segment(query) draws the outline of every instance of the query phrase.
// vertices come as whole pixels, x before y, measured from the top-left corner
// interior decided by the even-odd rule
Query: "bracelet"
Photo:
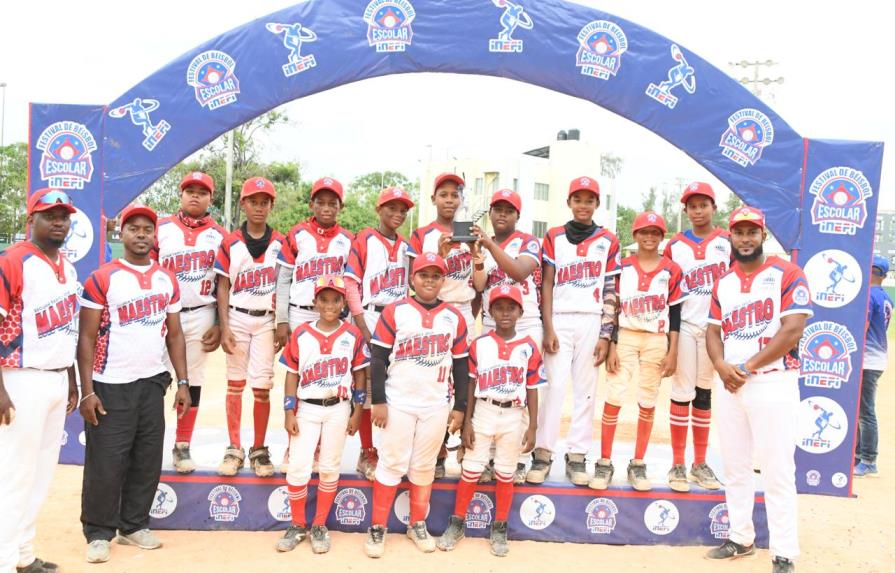
[[[295,411],[297,406],[297,396],[284,396],[284,411]]]
[[[185,386],[189,386],[189,382],[188,379],[180,379],[179,381],[178,379],[177,385],[178,387]]]
[[[748,375],[753,374],[753,372],[747,369],[745,364],[747,363],[743,362],[739,364],[738,363],[737,368],[743,372]]]
[[[95,392],[92,392],[82,397],[79,401],[79,406],[88,398],[92,396],[95,396]]]
[[[352,390],[352,398],[354,403],[361,405],[365,403],[367,398],[367,390]]]

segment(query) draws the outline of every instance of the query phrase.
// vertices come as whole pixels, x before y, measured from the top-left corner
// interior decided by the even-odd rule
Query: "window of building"
[[[538,200],[549,201],[549,185],[544,183],[534,183],[534,199]]]
[[[532,233],[535,237],[539,238],[543,238],[547,230],[547,222],[543,221],[539,221],[535,220],[532,225]]]
[[[483,193],[484,187],[484,179],[480,177],[475,179],[474,192],[475,194],[480,195]]]
[[[882,216],[878,216],[876,222],[876,231],[882,231],[883,229],[884,221],[883,223],[883,218]]]
[[[514,178],[513,181],[513,185],[512,187],[513,191],[518,193],[518,178]]]

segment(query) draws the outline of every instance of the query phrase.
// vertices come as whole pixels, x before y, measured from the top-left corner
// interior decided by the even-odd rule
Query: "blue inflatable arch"
[[[53,184],[81,191],[76,201],[95,224],[101,212],[115,214],[181,160],[225,132],[283,103],[346,84],[388,74],[438,72],[497,76],[536,85],[592,102],[648,128],[691,156],[749,204],[762,208],[776,237],[786,250],[797,250],[800,263],[827,249],[845,249],[857,271],[866,268],[871,256],[882,143],[821,141],[803,138],[774,111],[722,71],[678,43],[614,15],[561,0],[310,0],[250,22],[208,41],[154,73],[106,106],[32,105],[31,189]],[[867,281],[860,281],[844,303],[822,264],[810,279],[815,297],[825,298],[815,318],[842,325],[851,336],[851,346],[861,347]],[[842,406],[843,415],[854,421],[861,366],[861,348],[847,355],[848,373],[838,381],[819,371],[808,392],[825,396]],[[854,424],[848,425],[847,438],[833,447],[805,445],[799,451],[801,467],[837,467],[849,483]],[[842,495],[851,491],[824,471],[818,484],[800,471],[800,488]],[[79,264],[82,275],[98,264],[101,241],[86,243],[87,255]],[[78,140],[80,146],[59,154],[60,133]]]

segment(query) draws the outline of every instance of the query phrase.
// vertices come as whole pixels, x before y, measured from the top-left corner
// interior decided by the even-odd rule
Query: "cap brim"
[[[662,233],[666,233],[668,230],[656,224],[648,224],[632,228],[631,232],[632,234],[638,231],[641,231],[645,229],[651,228],[655,228],[662,232]]]
[[[30,210],[28,214],[32,214],[37,213],[48,211],[57,208],[62,208],[69,212],[68,213],[72,214],[76,213],[77,209],[72,205],[63,203],[59,203],[49,204],[38,203]]]
[[[488,305],[489,311],[492,305],[500,300],[508,300],[513,302],[520,306],[524,306],[520,300],[517,300],[511,296],[507,295],[498,295],[489,301],[489,307]]]
[[[213,189],[205,182],[201,180],[191,179],[182,182],[180,186],[181,191],[185,190],[188,186],[195,185],[201,187],[210,192],[208,193],[213,193]]]
[[[404,197],[391,197],[381,201],[377,202],[377,207],[380,207],[388,203],[397,201],[402,203],[409,208],[414,208],[415,204],[411,199]]]
[[[443,275],[447,273],[446,267],[441,264],[435,263],[428,263],[418,267],[413,268],[412,274],[415,274],[425,269],[431,268],[435,268],[442,272]]]
[[[686,204],[687,200],[692,197],[697,196],[701,196],[705,197],[709,199],[714,203],[716,199],[712,196],[702,192],[693,192],[691,193],[686,193],[682,196],[680,200],[681,204]]]
[[[439,177],[435,182],[435,189],[436,189],[446,182],[452,182],[459,186],[465,186],[465,181],[458,175],[452,174],[448,174]]]
[[[151,220],[155,225],[157,222],[157,214],[153,210],[146,208],[135,208],[130,211],[122,218],[121,222],[122,226],[128,220],[136,216],[145,216]]]
[[[569,196],[579,191],[586,191],[591,193],[598,197],[600,196],[600,192],[590,188],[586,187],[581,187],[577,188],[573,188],[569,190]]]
[[[315,288],[314,293],[314,298],[321,292],[325,290],[331,290],[336,292],[344,296],[347,294],[344,288],[340,288],[333,286],[323,286],[325,287]]]

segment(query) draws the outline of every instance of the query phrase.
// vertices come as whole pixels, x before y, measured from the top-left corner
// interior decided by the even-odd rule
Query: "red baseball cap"
[[[128,219],[140,215],[148,217],[152,221],[154,225],[157,224],[157,220],[158,218],[156,212],[151,208],[145,205],[139,204],[135,204],[127,207],[121,212],[120,219],[120,224],[122,228]]]
[[[577,191],[582,190],[590,191],[599,198],[600,194],[600,190],[598,182],[594,179],[586,176],[582,176],[573,180],[570,185],[568,195],[571,195]]]
[[[44,188],[38,190],[31,194],[26,203],[28,215],[49,210],[58,207],[62,207],[71,214],[75,214],[76,210],[70,197],[66,192],[58,189],[48,188]]]
[[[732,229],[734,225],[742,222],[746,222],[754,224],[762,229],[766,229],[765,220],[765,216],[761,210],[753,207],[744,205],[734,210],[731,214],[729,220],[729,229]]]
[[[523,306],[521,289],[514,285],[502,285],[492,289],[490,293],[488,302],[489,308],[498,300],[503,299],[511,300],[515,302],[520,306]]]
[[[322,290],[331,289],[345,296],[346,292],[345,282],[342,276],[335,275],[325,275],[318,278],[315,284],[314,293],[315,298]]]
[[[443,258],[436,254],[432,253],[424,253],[414,258],[412,269],[412,275],[425,268],[432,267],[437,267],[442,273],[447,274],[447,267]]]
[[[650,227],[656,227],[660,229],[664,235],[667,230],[665,219],[660,215],[652,212],[644,212],[637,215],[632,226],[632,234],[639,230]]]
[[[434,185],[433,190],[437,190],[440,186],[446,182],[452,182],[457,185],[459,190],[463,190],[465,186],[465,182],[463,178],[457,174],[451,173],[442,173],[436,177]]]
[[[338,181],[330,177],[326,177],[319,179],[313,184],[310,196],[312,198],[321,191],[327,190],[336,194],[340,202],[344,202],[344,194],[342,184]]]
[[[252,177],[244,182],[240,195],[240,200],[261,193],[266,194],[274,200],[276,199],[276,191],[272,182],[263,177]]]
[[[379,207],[391,201],[399,201],[405,204],[409,209],[414,207],[414,203],[407,191],[400,187],[390,187],[381,191],[376,206]]]
[[[192,185],[197,185],[203,187],[213,194],[214,190],[214,179],[209,175],[199,171],[193,171],[185,175],[180,184],[180,189],[183,190]]]
[[[518,213],[521,213],[521,198],[518,193],[509,189],[503,189],[495,192],[492,196],[489,206],[493,207],[497,202],[506,202],[512,205]]]
[[[708,183],[702,182],[692,182],[685,189],[680,200],[681,204],[686,204],[688,199],[693,196],[700,195],[705,196],[711,199],[714,204],[715,200],[715,194],[712,187]]]

